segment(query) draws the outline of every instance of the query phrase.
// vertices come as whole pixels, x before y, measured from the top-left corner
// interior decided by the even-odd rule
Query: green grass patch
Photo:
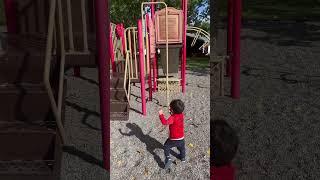
[[[190,58],[191,57],[187,58],[187,67],[192,70],[193,69],[203,69],[211,67],[209,66],[209,62],[210,58],[208,57],[192,57]]]
[[[267,19],[272,20],[270,19],[281,20],[295,20],[320,19],[320,0],[303,0],[305,1],[295,0],[288,1],[282,0],[263,0],[259,1],[247,0],[243,0],[243,12],[242,14],[244,19],[255,19],[259,20],[259,19],[263,20]],[[220,4],[221,9],[219,14],[224,18],[227,16],[227,1],[221,1],[221,6]]]

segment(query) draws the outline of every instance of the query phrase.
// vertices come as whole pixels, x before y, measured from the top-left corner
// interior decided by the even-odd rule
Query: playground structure
[[[116,25],[109,22],[107,1],[73,0],[4,0],[6,13],[7,31],[4,42],[5,48],[0,54],[0,95],[3,100],[0,104],[0,138],[2,143],[7,145],[2,147],[0,154],[0,163],[2,167],[7,167],[0,170],[0,179],[57,179],[60,174],[60,167],[62,150],[61,146],[69,143],[65,134],[64,123],[64,97],[66,93],[66,83],[64,79],[65,67],[75,67],[75,75],[79,75],[79,67],[99,67],[100,102],[102,131],[103,157],[104,167],[110,171],[110,155],[109,138],[110,119],[117,120],[123,120],[128,117],[130,93],[130,83],[141,82],[142,112],[146,113],[144,80],[148,80],[149,90],[149,100],[151,100],[153,92],[159,90],[168,93],[169,88],[168,57],[169,43],[166,36],[166,45],[160,44],[161,53],[165,52],[166,65],[165,78],[158,78],[157,56],[150,56],[154,53],[152,48],[148,48],[150,39],[146,21],[155,21],[155,3],[143,3],[142,6],[151,6],[151,17],[145,18],[142,7],[142,19],[138,21],[137,27],[122,28],[118,26],[119,32],[124,31],[120,37],[112,36],[112,31],[116,31]],[[187,30],[196,32],[195,39],[205,38],[202,48],[209,48],[210,37],[197,28],[186,27],[187,0],[182,0],[183,24],[180,76],[179,81],[172,79],[173,87],[181,86],[181,91],[185,93],[186,45]],[[110,40],[114,37],[118,42],[118,46],[110,46]],[[166,29],[165,34],[171,31]],[[202,38],[199,34],[205,34]],[[121,47],[123,51],[117,51]]]
[[[128,105],[123,104],[121,108],[118,104],[126,98],[129,103],[130,97],[130,87],[131,83],[140,82],[142,105],[142,114],[146,116],[146,100],[152,101],[153,93],[157,91],[162,92],[166,97],[166,101],[164,104],[168,105],[170,98],[170,94],[180,92],[180,85],[182,92],[185,92],[186,75],[186,36],[194,34],[191,46],[194,46],[199,38],[203,43],[199,48],[208,55],[211,52],[204,50],[210,48],[210,34],[201,29],[196,27],[188,27],[186,24],[186,5],[182,4],[183,10],[178,10],[168,6],[163,2],[143,2],[141,5],[141,19],[138,20],[137,27],[132,27],[124,28],[122,24],[115,24],[111,23],[110,30],[110,40],[111,65],[112,73],[116,75],[111,77],[111,84],[116,84],[120,85],[112,89],[111,95],[118,94],[118,98],[113,98],[110,105],[118,108],[111,110],[111,114],[118,109],[127,113]],[[156,51],[160,49],[160,56],[163,75],[160,77],[158,60],[159,56]],[[162,5],[164,8],[155,11],[155,5]],[[145,84],[148,84],[148,98],[146,98]],[[180,77],[178,76],[179,66],[180,61]],[[168,19],[172,20],[169,27],[168,23]],[[119,75],[124,77],[120,82]],[[123,87],[121,94],[119,88]],[[151,13],[146,13],[149,8]],[[128,120],[126,118],[121,120]],[[115,118],[120,116],[114,116]]]

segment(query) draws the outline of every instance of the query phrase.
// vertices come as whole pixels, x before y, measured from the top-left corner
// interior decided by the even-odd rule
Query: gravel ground
[[[319,59],[320,53],[320,23],[301,23],[288,24],[277,23],[257,24],[247,24],[242,32],[241,51],[242,60],[241,71],[241,100],[236,100],[226,97],[213,99],[212,109],[215,117],[225,119],[238,131],[240,139],[240,147],[235,162],[238,169],[238,180],[301,179],[320,179],[320,120],[320,63]],[[226,80],[226,93],[230,95],[230,81]]]
[[[189,71],[187,73],[187,85],[186,94],[178,93],[173,97],[182,99],[185,103],[185,130],[187,153],[187,163],[181,163],[178,159],[172,164],[171,172],[167,172],[163,170],[163,165],[164,158],[162,146],[168,136],[168,128],[162,125],[158,117],[158,111],[161,107],[160,104],[165,104],[165,96],[159,93],[154,94],[153,101],[147,103],[147,116],[144,117],[136,111],[141,111],[140,88],[134,85],[132,91],[131,108],[129,122],[112,122],[111,136],[112,138],[111,151],[112,149],[111,158],[111,178],[120,180],[125,179],[150,179],[154,180],[159,179],[209,179],[209,155],[207,151],[209,150],[209,111],[210,105],[209,100],[210,96],[209,83],[209,69],[205,73],[200,73]],[[168,112],[165,116],[168,117]]]
[[[185,114],[186,118],[185,129],[186,133],[187,157],[187,161],[184,165],[178,160],[172,165],[171,172],[166,172],[162,169],[164,160],[162,146],[168,136],[168,132],[161,124],[157,114],[161,104],[165,102],[164,96],[157,93],[154,94],[153,101],[147,103],[147,116],[140,115],[141,107],[140,89],[138,84],[132,88],[131,105],[132,110],[130,112],[129,121],[121,122],[111,122],[111,179],[181,179],[209,179],[209,140],[209,69],[202,72],[187,71],[187,89],[185,97],[180,93],[176,94],[175,98],[180,98],[185,102],[186,106]],[[82,78],[76,78],[72,76],[72,71],[67,72],[68,88],[66,100],[66,129],[72,145],[64,150],[62,170],[62,179],[106,179],[108,175],[101,167],[102,161],[99,110],[99,101],[97,81],[97,70],[82,68]],[[131,132],[132,136],[124,135]],[[190,147],[190,142],[194,147]]]

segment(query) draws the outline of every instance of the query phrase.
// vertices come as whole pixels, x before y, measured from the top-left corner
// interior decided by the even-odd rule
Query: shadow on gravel
[[[98,159],[87,153],[79,150],[73,146],[64,146],[63,148],[63,152],[65,152],[72,155],[76,156],[81,159],[87,162],[88,163],[99,166],[99,167],[103,168],[103,161]]]
[[[100,118],[100,113],[90,110],[86,108],[84,108],[74,103],[67,101],[65,101],[66,106],[67,106],[71,107],[79,112],[84,112],[85,114],[84,113],[82,120],[81,118],[81,123],[85,125],[91,129],[99,131],[102,129],[95,127],[87,122],[87,118],[92,115],[93,116]]]
[[[146,144],[147,151],[152,154],[155,160],[160,168],[164,168],[164,164],[161,159],[156,153],[155,150],[158,149],[163,149],[163,144],[158,141],[154,138],[148,135],[149,134],[144,134],[142,130],[137,124],[133,123],[127,123],[126,126],[131,131],[128,133],[124,133],[120,128],[119,131],[120,133],[125,136],[136,136],[139,140],[145,144]],[[178,154],[172,150],[170,152],[173,156],[178,157]]]
[[[320,25],[313,24],[305,22],[285,22],[277,21],[273,22],[272,21],[268,22],[245,22],[243,27],[267,33],[265,36],[260,36],[246,35],[241,37],[241,39],[248,39],[266,42],[273,44],[276,44],[280,46],[296,46],[309,47],[313,47],[312,42],[320,41]]]

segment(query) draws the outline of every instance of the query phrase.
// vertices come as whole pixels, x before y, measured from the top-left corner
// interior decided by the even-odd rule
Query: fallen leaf
[[[210,155],[210,147],[209,150],[207,152],[208,155]]]
[[[188,146],[192,148],[195,146],[191,143],[189,143]]]
[[[145,167],[144,175],[147,176],[148,176],[149,172],[147,167]]]
[[[120,165],[121,167],[122,162],[120,159],[117,163],[119,167]]]

